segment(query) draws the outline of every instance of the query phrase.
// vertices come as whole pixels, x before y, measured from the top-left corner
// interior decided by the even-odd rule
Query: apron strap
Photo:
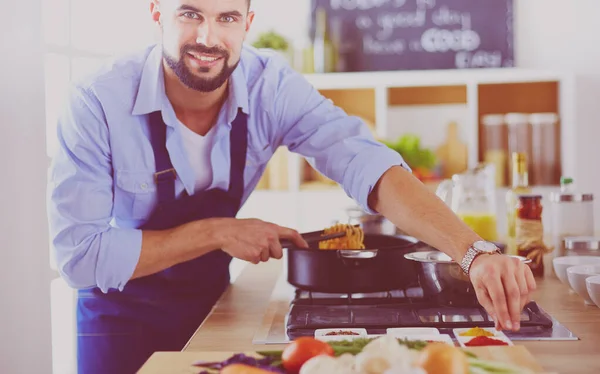
[[[164,122],[160,111],[150,113],[150,138],[155,158],[156,172],[154,177],[157,188],[158,199],[159,203],[173,200],[176,198],[175,191],[175,186],[176,172],[172,164],[166,145],[166,137],[167,127]],[[230,136],[230,153],[231,163],[230,174],[229,195],[237,201],[237,209],[239,209],[243,195],[244,189],[244,172],[245,168],[248,138],[247,121],[247,115],[240,110],[232,124],[232,128]]]
[[[244,191],[244,172],[246,164],[246,158],[248,138],[247,121],[247,115],[241,111],[241,108],[232,124],[232,128],[230,136],[230,154],[231,162],[230,175],[229,194],[237,203],[236,211],[239,210]]]
[[[176,172],[171,162],[169,154],[166,145],[166,139],[167,127],[162,118],[162,114],[159,110],[150,114],[150,139],[155,159],[156,172],[154,175],[154,180],[157,187],[158,200],[159,204],[164,202],[176,199],[175,192],[175,186]]]

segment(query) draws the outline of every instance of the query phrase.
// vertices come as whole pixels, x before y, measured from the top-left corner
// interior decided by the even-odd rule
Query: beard
[[[163,49],[163,57],[168,65],[183,84],[191,89],[202,92],[211,92],[221,87],[231,75],[239,63],[240,59],[232,65],[229,65],[229,59],[230,55],[227,51],[217,47],[208,47],[201,45],[192,46],[190,45],[185,45],[181,48],[179,61],[171,56]],[[194,74],[190,68],[185,64],[184,59],[188,52],[192,52],[208,54],[215,56],[221,57],[223,61],[223,67],[216,77],[209,78],[201,78]],[[209,72],[209,68],[199,68],[198,73],[205,73]]]

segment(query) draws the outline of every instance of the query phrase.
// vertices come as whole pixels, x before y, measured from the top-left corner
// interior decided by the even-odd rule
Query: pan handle
[[[366,259],[370,259],[376,257],[378,253],[378,249],[373,249],[369,250],[339,250],[338,253],[342,258],[356,260]]]

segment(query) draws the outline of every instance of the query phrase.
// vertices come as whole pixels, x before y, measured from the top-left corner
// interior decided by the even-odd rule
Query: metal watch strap
[[[466,253],[462,260],[460,265],[463,271],[466,275],[469,275],[470,267],[475,258],[482,253],[477,251],[472,247],[469,247],[469,248]]]

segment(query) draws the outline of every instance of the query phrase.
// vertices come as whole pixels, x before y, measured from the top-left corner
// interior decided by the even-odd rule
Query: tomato
[[[315,356],[324,355],[334,356],[334,351],[332,347],[325,342],[309,337],[302,337],[295,340],[285,347],[282,353],[282,364],[288,373],[297,374],[304,363]]]

